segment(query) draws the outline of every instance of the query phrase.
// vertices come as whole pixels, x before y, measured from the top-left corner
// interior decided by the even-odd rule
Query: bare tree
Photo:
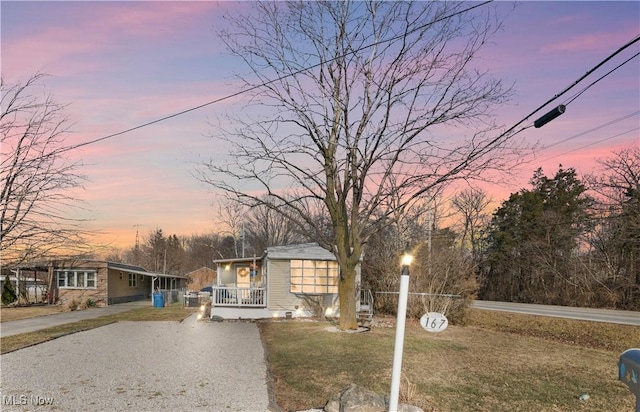
[[[43,74],[36,74],[24,83],[6,84],[3,78],[0,82],[1,87],[0,142],[1,146],[0,177],[2,183],[0,195],[0,226],[1,238],[0,251],[5,262],[10,261],[19,262],[28,259],[42,258],[50,254],[79,253],[84,243],[83,238],[85,234],[81,227],[81,220],[73,218],[70,212],[77,211],[83,204],[74,195],[74,189],[80,188],[84,178],[77,172],[82,163],[70,160],[65,156],[72,147],[65,141],[69,123],[63,112],[64,106],[56,103],[50,95],[39,95],[38,90]]]
[[[596,230],[592,230],[590,242],[593,249],[591,255],[599,270],[600,274],[593,279],[606,283],[619,297],[616,307],[634,310],[638,309],[640,300],[640,150],[637,145],[616,151],[611,158],[599,159],[600,170],[587,177],[591,189],[599,195],[599,213],[602,218]]]
[[[452,201],[453,208],[461,215],[462,223],[461,248],[470,247],[472,257],[477,260],[480,247],[480,235],[482,230],[488,223],[491,216],[487,213],[486,209],[492,201],[485,192],[479,189],[470,188],[462,191],[455,196]]]
[[[484,168],[496,167],[503,158],[495,153],[506,139],[495,139],[496,126],[487,118],[495,104],[504,103],[510,92],[499,80],[493,79],[475,65],[476,55],[500,25],[491,6],[476,7],[464,2],[337,2],[254,3],[251,15],[229,17],[234,27],[219,36],[231,53],[243,60],[251,75],[240,77],[251,96],[250,104],[235,119],[236,128],[217,131],[216,135],[230,151],[228,163],[210,161],[199,178],[248,206],[263,205],[285,216],[336,256],[341,268],[339,284],[340,328],[357,328],[355,308],[356,268],[368,238],[424,194],[455,178],[475,179]]]
[[[244,224],[246,240],[254,254],[260,255],[270,246],[288,245],[305,239],[296,232],[296,227],[281,214],[263,205],[259,205],[249,210],[245,217]]]

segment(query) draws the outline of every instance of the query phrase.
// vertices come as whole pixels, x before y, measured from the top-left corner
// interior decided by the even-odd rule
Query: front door
[[[237,266],[236,269],[236,284],[238,289],[239,301],[245,301],[250,298],[250,291],[251,283],[250,270],[249,266]]]

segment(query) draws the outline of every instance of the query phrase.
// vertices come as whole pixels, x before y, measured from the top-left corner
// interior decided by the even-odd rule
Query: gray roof
[[[107,261],[107,265],[109,268],[125,270],[126,271],[141,271],[145,272],[147,271],[143,267],[127,264],[117,262],[113,262]]]
[[[267,248],[266,254],[269,259],[297,259],[320,260],[336,260],[335,254],[323,248],[316,243],[307,243],[303,244],[282,246],[273,246]]]

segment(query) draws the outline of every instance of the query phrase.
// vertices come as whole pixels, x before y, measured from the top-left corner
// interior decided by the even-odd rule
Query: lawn
[[[30,305],[32,306],[16,307],[2,307],[0,310],[0,322],[4,322],[37,317],[58,313],[64,311],[64,307],[61,305]]]
[[[637,327],[490,312],[474,311],[467,326],[451,326],[440,334],[430,334],[422,329],[417,322],[409,322],[406,332],[401,393],[401,400],[429,411],[615,411],[633,410],[635,398],[624,384],[617,380],[617,363],[619,355],[625,348],[638,346],[640,331]],[[329,322],[290,321],[260,323],[277,403],[284,410],[302,410],[324,406],[329,397],[353,382],[380,393],[389,393],[395,328],[391,327],[374,327],[371,331],[362,333],[331,332]],[[590,399],[583,401],[578,399],[581,394],[588,394]]]

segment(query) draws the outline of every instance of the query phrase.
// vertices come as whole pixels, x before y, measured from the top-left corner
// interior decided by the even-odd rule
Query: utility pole
[[[134,258],[134,263],[135,265],[139,265],[139,227],[144,226],[139,224],[136,224],[132,226],[136,229],[135,241]]]

